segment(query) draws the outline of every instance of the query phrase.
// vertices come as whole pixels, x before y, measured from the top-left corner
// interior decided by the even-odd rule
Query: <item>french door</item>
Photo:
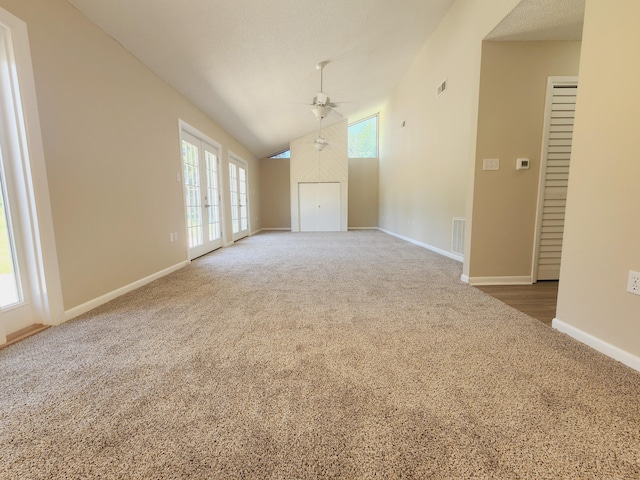
[[[181,134],[181,139],[187,230],[187,238],[189,250],[189,258],[194,259],[222,246],[222,240],[221,201],[219,175],[220,168],[219,153],[220,148],[198,138],[183,130]]]
[[[231,213],[233,240],[235,241],[241,238],[246,237],[249,233],[248,190],[247,166],[244,162],[236,158],[230,157],[229,162],[230,196]]]

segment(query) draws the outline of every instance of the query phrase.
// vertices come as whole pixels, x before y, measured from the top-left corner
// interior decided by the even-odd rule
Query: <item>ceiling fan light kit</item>
[[[314,142],[314,146],[318,151],[322,151],[329,143],[328,140],[321,136],[317,136]]]
[[[317,120],[319,121],[326,117],[330,112],[331,108],[327,106],[318,105],[314,105],[312,109],[312,111],[316,117]]]

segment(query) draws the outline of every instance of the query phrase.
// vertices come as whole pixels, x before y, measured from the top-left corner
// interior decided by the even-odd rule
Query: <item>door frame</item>
[[[247,231],[246,235],[236,237],[236,234],[233,233],[233,228],[231,225],[230,236],[233,242],[251,235],[251,214],[249,189],[249,173],[248,162],[241,157],[230,150],[228,151],[228,164],[232,162],[239,163],[246,173],[246,184],[247,190],[246,194],[247,200]],[[229,200],[229,207],[231,210],[231,201],[230,197],[231,193],[231,189],[229,171],[229,164],[227,167],[226,177],[229,188],[227,192]]]
[[[547,84],[545,98],[543,136],[542,141],[537,204],[536,220],[534,232],[533,257],[531,272],[532,283],[538,282],[538,265],[540,254],[540,249],[542,222],[546,182],[545,181],[547,169],[548,157],[547,147],[550,139],[551,121],[551,113],[554,86],[560,85],[577,86],[579,76],[550,76],[547,80]]]
[[[18,213],[23,229],[25,255],[28,259],[25,269],[29,279],[30,296],[35,317],[34,322],[57,326],[65,320],[64,308],[48,182],[32,62],[26,23],[0,7],[0,29],[2,53],[10,67],[2,93],[5,99],[10,99],[8,111],[3,114],[11,121],[8,149],[12,152],[10,160],[21,172],[20,185],[12,184],[12,188],[20,189],[21,202]],[[0,321],[0,344],[6,339],[6,333]]]
[[[179,135],[179,167],[177,179],[180,181],[182,189],[182,209],[184,216],[183,232],[184,232],[186,255],[187,259],[190,259],[189,252],[187,224],[186,211],[186,204],[183,168],[182,147],[182,131],[198,139],[202,142],[209,144],[217,149],[219,153],[218,158],[218,185],[220,196],[220,208],[221,238],[222,247],[227,245],[226,211],[225,206],[224,181],[224,176],[222,166],[222,148],[221,144],[181,119],[178,119]]]

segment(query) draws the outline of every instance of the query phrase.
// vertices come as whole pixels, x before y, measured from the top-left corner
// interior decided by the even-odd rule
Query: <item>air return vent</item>
[[[464,254],[464,240],[465,218],[452,218],[452,241],[451,252],[463,256]]]
[[[446,91],[447,87],[447,80],[445,79],[438,85],[437,90],[437,96],[439,96],[443,94]]]

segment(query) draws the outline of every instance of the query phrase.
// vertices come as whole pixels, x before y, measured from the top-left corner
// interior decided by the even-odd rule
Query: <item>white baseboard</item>
[[[469,284],[469,276],[464,274],[462,274],[460,278],[462,282]]]
[[[468,283],[474,286],[495,285],[529,285],[533,284],[531,276],[494,276],[490,277],[467,277]]]
[[[291,228],[263,228],[259,231],[291,231]]]
[[[184,261],[142,279],[136,281],[118,289],[108,293],[90,301],[65,311],[64,314],[64,321],[67,321],[85,313],[114,299],[149,283],[157,279],[167,275],[184,267],[190,263],[189,261]]]
[[[568,324],[556,318],[552,319],[552,327],[560,331],[606,355],[624,364],[637,371],[640,371],[640,358],[579,329]]]
[[[378,227],[377,229],[392,236],[396,237],[413,244],[422,247],[439,254],[457,261],[462,263],[464,259],[463,256],[447,251],[441,249],[427,244],[393,232]]]
[[[378,227],[348,227],[348,229],[349,231],[354,230],[378,230]]]

